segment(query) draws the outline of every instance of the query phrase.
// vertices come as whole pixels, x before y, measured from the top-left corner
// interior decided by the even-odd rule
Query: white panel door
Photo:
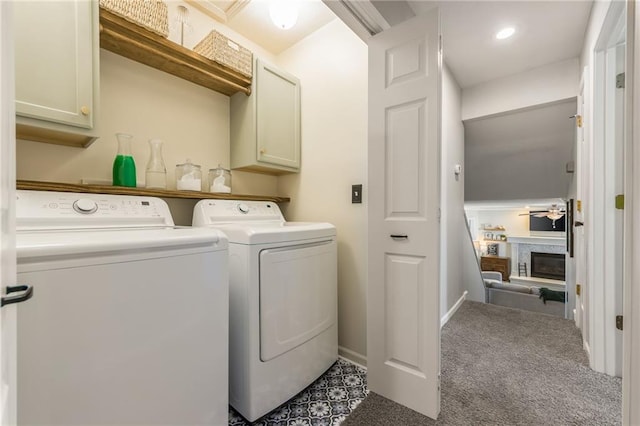
[[[414,18],[372,37],[369,42],[369,179],[370,185],[369,212],[368,327],[367,342],[368,385],[370,390],[435,419],[439,412],[440,329],[439,288],[440,112],[441,60],[439,28],[439,12],[435,10],[428,14]]]
[[[12,2],[0,1],[0,59],[0,118],[0,283],[3,295],[7,286],[16,285],[15,223],[15,123],[13,63],[11,59],[13,54],[12,25],[13,21]],[[16,407],[16,305],[6,305],[1,309],[0,323],[0,425],[15,425],[17,420]]]

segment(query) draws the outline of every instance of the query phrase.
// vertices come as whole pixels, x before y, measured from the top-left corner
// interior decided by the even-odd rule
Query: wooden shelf
[[[507,230],[503,227],[494,227],[492,228],[481,228],[481,230],[486,231],[505,231]]]
[[[176,191],[156,189],[136,188],[99,185],[87,185],[64,183],[17,180],[17,189],[26,190],[54,191],[61,192],[88,193],[105,194],[128,195],[161,197],[170,198],[195,199],[224,199],[254,201],[269,201],[277,203],[290,202],[290,197],[262,196],[231,194],[218,194],[205,192],[189,191]]]
[[[249,95],[251,91],[251,79],[226,66],[217,63],[207,58],[124,19],[100,7],[100,47],[133,60],[229,96],[239,92]]]

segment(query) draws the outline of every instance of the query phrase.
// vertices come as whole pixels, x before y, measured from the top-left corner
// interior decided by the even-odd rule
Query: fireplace
[[[542,253],[536,252],[531,252],[531,277],[552,279],[564,281],[565,279],[565,254]]]

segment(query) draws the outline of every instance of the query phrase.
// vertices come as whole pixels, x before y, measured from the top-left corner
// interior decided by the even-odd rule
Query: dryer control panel
[[[224,200],[202,200],[196,204],[194,211],[193,222],[193,226],[204,226],[229,222],[247,221],[284,222],[285,220],[277,204],[272,202],[260,201]]]
[[[81,193],[72,193],[18,190],[16,205],[16,222],[18,230],[55,229],[81,229],[122,227],[160,227],[175,226],[167,204],[161,199],[152,197],[130,196]]]

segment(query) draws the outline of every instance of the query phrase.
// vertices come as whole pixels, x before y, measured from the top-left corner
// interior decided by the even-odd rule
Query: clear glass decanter
[[[149,139],[150,153],[150,157],[146,169],[146,188],[152,188],[167,189],[167,176],[165,164],[162,155],[162,151],[163,141],[160,139]]]

